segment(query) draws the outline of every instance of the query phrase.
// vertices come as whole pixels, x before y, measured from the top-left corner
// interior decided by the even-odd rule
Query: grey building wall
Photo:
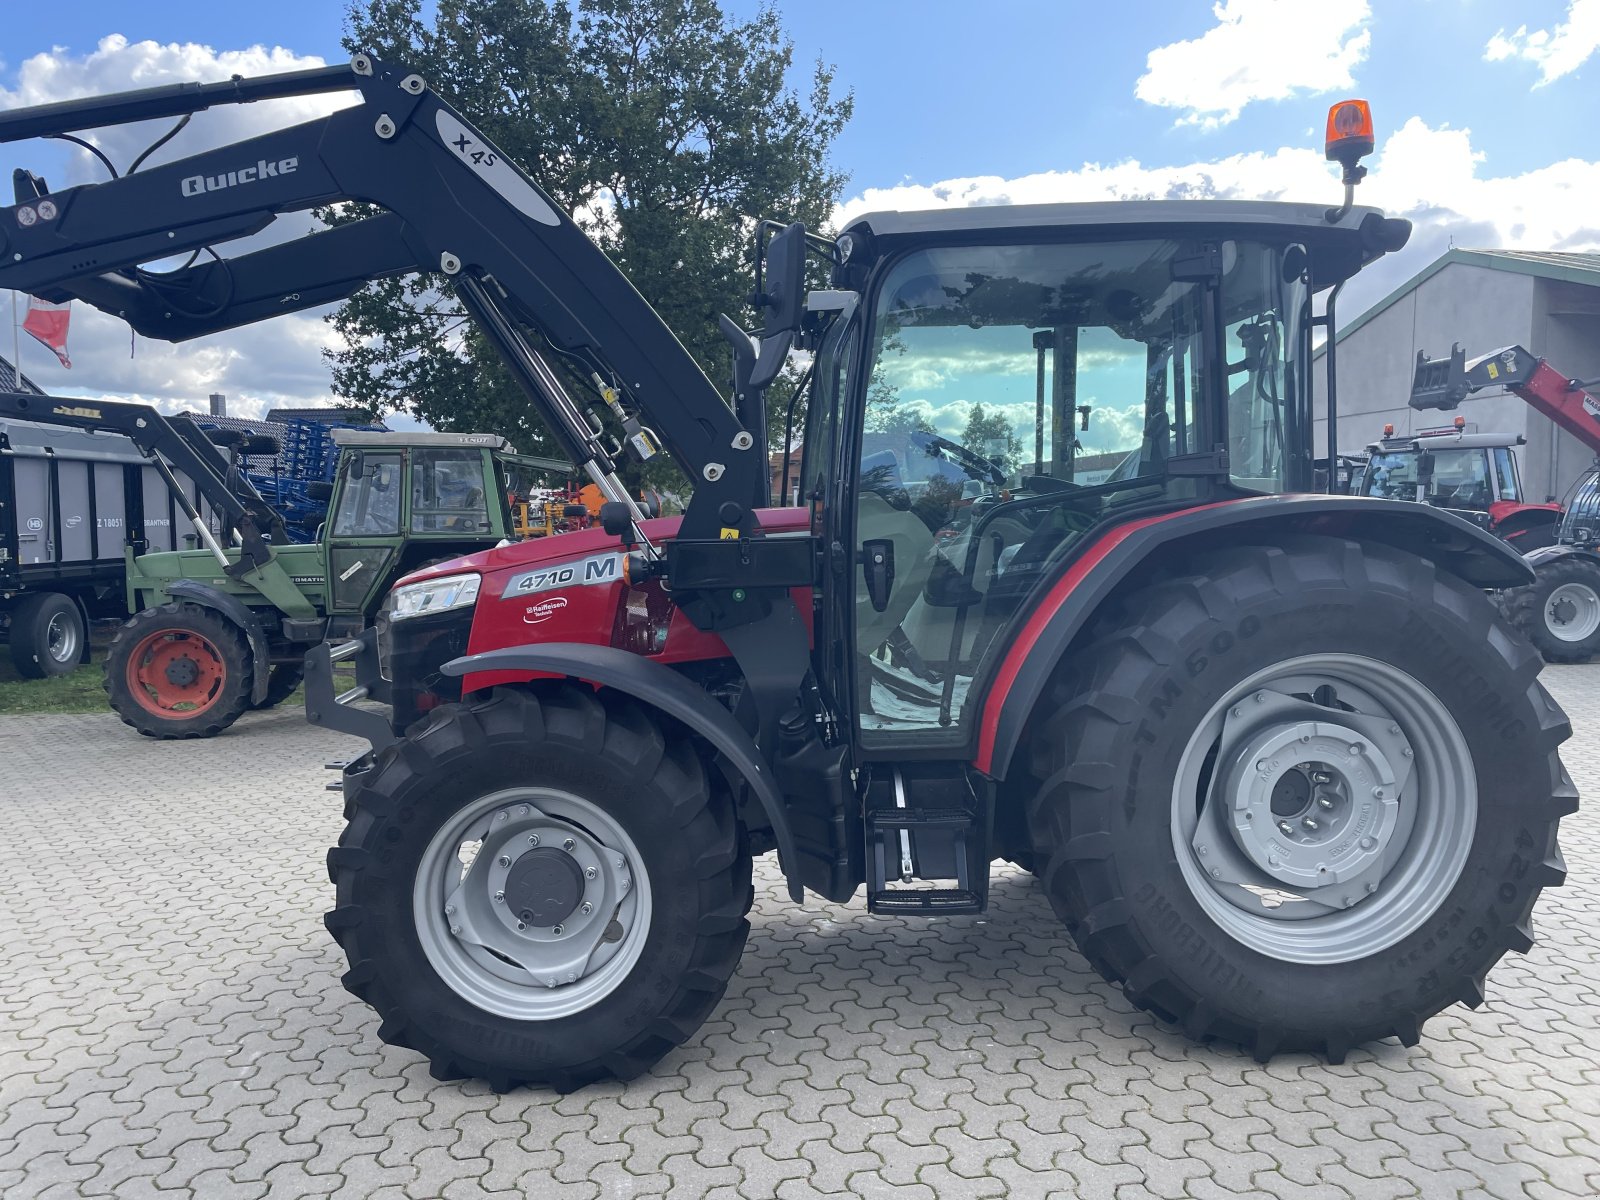
[[[1528,444],[1517,451],[1526,494],[1532,500],[1563,496],[1595,457],[1580,442],[1558,429],[1516,397],[1503,392],[1481,391],[1453,412],[1411,410],[1408,399],[1418,350],[1437,358],[1446,356],[1455,342],[1461,343],[1469,359],[1503,346],[1521,344],[1562,371],[1581,378],[1600,376],[1600,290],[1466,263],[1449,263],[1338,342],[1339,452],[1359,452],[1380,436],[1386,422],[1401,434],[1449,425],[1459,413],[1475,431],[1526,436]],[[1318,351],[1314,363],[1317,454],[1324,454],[1327,445],[1325,353]]]

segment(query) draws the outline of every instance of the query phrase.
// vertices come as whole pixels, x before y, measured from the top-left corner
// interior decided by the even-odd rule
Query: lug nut
[[[507,855],[502,855],[497,859],[499,866],[503,867],[509,867],[511,864],[511,858]]]
[[[1210,873],[1213,878],[1221,878],[1221,872],[1219,868],[1212,868]]]
[[[525,922],[519,921],[517,923],[517,928],[519,931],[527,929]]]
[[[1378,888],[1378,884],[1374,881],[1369,881],[1365,886],[1365,890],[1368,894],[1372,894],[1376,892]]]
[[[1316,802],[1318,807],[1324,810],[1331,810],[1334,806],[1333,801],[1325,796],[1319,796]]]
[[[629,890],[631,881],[627,878],[623,878],[620,883],[620,889],[623,893]]]
[[[1333,783],[1333,778],[1331,774],[1325,771],[1315,771],[1310,774],[1310,781],[1315,784],[1327,785]]]
[[[1268,769],[1268,764],[1267,760],[1263,759],[1256,762],[1255,767],[1258,772],[1266,772]]]
[[[1256,703],[1262,703],[1266,701],[1267,697],[1265,692],[1258,692],[1253,696]]]
[[[1308,816],[1302,819],[1302,827],[1308,831],[1315,832],[1320,828],[1319,823],[1312,817]]]
[[[453,915],[455,912],[455,905],[446,905],[444,910],[447,915]]]
[[[518,807],[518,815],[525,817],[529,815],[530,809],[526,804]]]
[[[1286,821],[1280,821],[1277,826],[1283,834],[1287,836],[1293,834],[1293,827]]]
[[[1372,794],[1375,799],[1384,799],[1384,791],[1382,787],[1374,787],[1372,790]]]
[[[1237,706],[1231,709],[1231,717],[1238,718],[1242,716],[1243,709]]]
[[[595,879],[598,873],[595,867],[592,866],[585,869],[585,878],[591,880]]]
[[[562,842],[562,849],[569,853],[575,849],[576,843],[574,839],[568,838]]]
[[[505,894],[503,890],[495,892],[493,898],[496,903],[504,903],[505,898]]]
[[[1365,745],[1359,741],[1351,744],[1348,752],[1353,756],[1361,754],[1365,749]]]
[[[508,814],[504,810],[496,814],[496,821],[504,821],[508,819]]]
[[[451,930],[452,935],[459,936],[462,931],[460,926],[452,925]]]
[[[540,836],[537,834],[530,834],[528,838],[529,844],[532,846],[538,846],[540,843]]]
[[[580,912],[584,915],[588,915],[592,913],[593,909],[593,905],[589,902],[583,902],[580,907]]]
[[[552,929],[552,934],[556,936],[562,935],[564,927],[563,925],[557,924]]]

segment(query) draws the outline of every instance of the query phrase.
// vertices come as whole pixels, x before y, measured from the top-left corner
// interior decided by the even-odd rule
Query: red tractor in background
[[[1484,434],[1465,430],[1462,417],[1455,426],[1396,436],[1392,425],[1386,425],[1383,438],[1370,444],[1355,494],[1427,503],[1452,511],[1488,530],[1522,552],[1554,542],[1562,506],[1552,502],[1531,502],[1525,499],[1515,449],[1526,443],[1522,435]]]
[[[753,857],[775,851],[784,888],[906,919],[982,914],[995,857],[1030,868],[1089,962],[1186,1036],[1331,1057],[1378,1037],[1416,1043],[1424,1022],[1452,1003],[1481,1004],[1486,973],[1508,951],[1530,949],[1533,902],[1564,877],[1556,829],[1577,798],[1556,752],[1571,726],[1538,682],[1539,656],[1507,629],[1482,590],[1527,582],[1529,569],[1502,541],[1437,507],[1313,493],[1312,330],[1332,326],[1338,286],[1409,239],[1410,223],[1352,203],[1374,135],[1364,101],[1334,106],[1327,154],[1344,165],[1344,204],[1151,200],[870,213],[826,238],[797,223],[755,225],[757,336],[723,318],[735,362],[731,397],[720,395],[655,311],[569,216],[416,74],[361,54],[348,66],[0,113],[0,141],[188,113],[212,104],[353,88],[364,100],[311,122],[60,193],[20,170],[18,205],[0,209],[0,286],[91,302],[160,337],[181,308],[188,334],[336,299],[385,274],[438,272],[572,462],[607,496],[597,527],[502,547],[414,572],[390,593],[375,631],[307,656],[307,716],[371,744],[341,772],[347,826],[327,860],[336,898],[325,922],[349,958],[344,985],[383,1016],[378,1036],[428,1056],[435,1076],[568,1087],[642,1072],[697,1032],[736,971],[749,929]],[[305,238],[163,273],[158,294],[134,266],[258,232],[280,215],[348,200],[375,214]],[[665,453],[694,489],[682,517],[650,518],[621,482],[617,460]],[[958,444],[975,394],[1027,421],[1033,461],[1000,463]],[[766,393],[796,345],[811,355],[801,431],[768,439]],[[801,445],[799,508],[772,508],[768,445]],[[336,695],[334,662],[354,664],[356,685]]]
[[[1596,547],[1597,471],[1592,466],[1574,487],[1566,504],[1528,504],[1520,500],[1520,480],[1515,501],[1503,496],[1499,515],[1489,506],[1487,527],[1522,552],[1536,576],[1533,583],[1497,591],[1497,600],[1508,620],[1535,644],[1549,662],[1582,663],[1600,653],[1600,551]],[[1520,345],[1505,347],[1469,361],[1458,343],[1447,359],[1433,360],[1419,352],[1410,404],[1416,410],[1450,410],[1485,387],[1498,386],[1528,404],[1600,456],[1600,401],[1586,389],[1592,385],[1564,375]],[[1429,475],[1435,482],[1421,485],[1430,502],[1459,508],[1437,481],[1457,464],[1440,456],[1449,444],[1434,445],[1436,439],[1420,438],[1415,473]],[[1504,481],[1502,463],[1509,465],[1511,479],[1517,479],[1515,461],[1509,448],[1494,452],[1493,479]],[[1369,465],[1367,479],[1374,480],[1374,467]]]

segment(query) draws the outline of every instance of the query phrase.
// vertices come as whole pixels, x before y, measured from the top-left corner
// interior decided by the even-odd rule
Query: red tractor
[[[1395,436],[1392,425],[1386,426],[1383,439],[1369,444],[1357,494],[1431,504],[1455,512],[1525,552],[1554,542],[1562,506],[1552,502],[1529,502],[1524,496],[1515,450],[1526,442],[1521,435],[1468,433],[1459,417],[1455,427]]]
[[[308,716],[372,743],[341,772],[347,827],[327,861],[337,897],[326,923],[350,959],[344,984],[382,1014],[379,1036],[427,1055],[435,1075],[566,1087],[639,1073],[696,1033],[736,970],[749,928],[753,857],[773,851],[791,899],[866,896],[867,911],[913,919],[981,914],[995,857],[1031,868],[1087,959],[1140,1005],[1194,1037],[1332,1057],[1378,1037],[1415,1043],[1425,1020],[1454,1002],[1481,1003],[1486,973],[1508,949],[1527,950],[1534,899],[1564,877],[1556,826],[1577,800],[1556,752],[1570,725],[1538,683],[1539,657],[1504,625],[1482,589],[1525,582],[1529,569],[1501,540],[1437,507],[1307,493],[1313,476],[1311,336],[1339,284],[1407,240],[1410,224],[1351,203],[1372,129],[1361,102],[1335,106],[1328,153],[1345,165],[1344,205],[1163,201],[871,213],[830,237],[764,222],[757,235],[759,337],[723,320],[736,356],[730,403],[581,229],[415,74],[359,55],[352,66],[0,114],[0,137],[38,136],[239,100],[354,87],[366,101],[295,128],[59,194],[22,172],[23,200],[0,213],[0,286],[87,299],[155,331],[179,308],[192,332],[336,297],[385,272],[439,271],[571,458],[607,496],[598,527],[495,549],[413,573],[391,592],[374,632],[308,656]],[[121,268],[261,228],[278,212],[357,199],[378,214],[306,239],[165,275],[158,296]],[[771,508],[765,392],[796,345],[813,359],[804,401],[798,508]],[[695,488],[682,517],[648,519],[616,474],[622,454],[671,456]],[[961,440],[977,396],[1027,427],[1028,462]],[[354,664],[356,685],[336,695],[334,663]]]

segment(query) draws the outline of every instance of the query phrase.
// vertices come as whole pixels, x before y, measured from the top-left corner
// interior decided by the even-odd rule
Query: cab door
[[[365,613],[374,605],[391,576],[391,567],[398,554],[406,520],[405,457],[402,451],[354,451],[347,453],[341,465],[340,483],[331,505],[326,527],[326,557],[329,612],[342,614]]]

